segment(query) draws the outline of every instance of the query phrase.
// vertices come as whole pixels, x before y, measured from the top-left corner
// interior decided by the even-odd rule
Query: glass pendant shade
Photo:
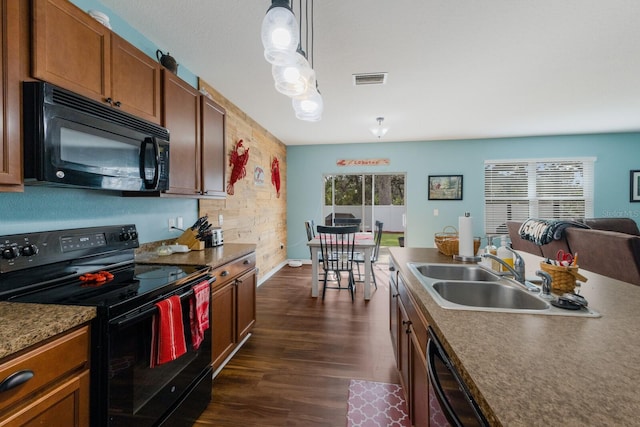
[[[315,73],[304,56],[300,53],[296,53],[292,62],[284,65],[272,65],[272,73],[275,83],[276,90],[283,94],[291,97],[303,95],[308,90],[315,87]]]
[[[292,99],[292,104],[296,117],[301,120],[310,121],[320,121],[323,110],[323,101],[321,95],[314,86],[313,88],[303,95]]]
[[[267,12],[263,20],[261,31],[261,36],[264,49],[264,56],[267,61],[273,64],[281,65],[292,61],[299,43],[299,31],[295,16],[288,5],[288,1],[274,1],[272,6]]]
[[[385,119],[383,117],[379,117],[376,119],[378,123],[378,126],[370,129],[370,130],[375,137],[380,138],[385,135],[388,131],[388,127],[383,127],[382,123]]]

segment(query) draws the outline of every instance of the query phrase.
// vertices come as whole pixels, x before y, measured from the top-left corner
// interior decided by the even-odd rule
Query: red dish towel
[[[184,327],[182,319],[182,310],[179,296],[175,295],[156,304],[158,310],[158,314],[153,316],[152,327],[152,344],[150,365],[152,368],[156,366],[176,359],[186,353],[186,343],[184,333]]]
[[[197,350],[204,339],[204,333],[209,327],[209,315],[210,293],[210,286],[208,281],[204,281],[198,284],[193,287],[194,294],[190,300],[190,323],[193,349]]]

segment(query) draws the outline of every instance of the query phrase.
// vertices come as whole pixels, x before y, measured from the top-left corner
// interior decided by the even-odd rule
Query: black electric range
[[[143,264],[135,262],[134,251],[139,246],[138,234],[134,225],[117,225],[0,236],[0,300],[13,302],[91,306],[96,308],[97,317],[92,324],[91,401],[91,426],[148,425],[191,425],[210,400],[211,384],[211,353],[210,330],[205,332],[205,339],[198,349],[190,343],[189,319],[190,299],[195,285],[205,280],[211,282],[208,266]],[[157,312],[156,303],[174,295],[180,296],[188,350],[186,354],[164,365],[153,368],[149,365],[153,317]]]

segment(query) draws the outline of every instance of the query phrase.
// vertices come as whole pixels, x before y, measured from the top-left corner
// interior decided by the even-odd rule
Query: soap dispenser
[[[485,248],[485,253],[497,256],[497,247],[493,243],[494,236],[490,235],[487,235],[487,245]],[[485,266],[495,271],[501,271],[501,267],[499,263],[493,259],[487,258],[485,260]]]
[[[514,263],[513,262],[513,256],[512,252],[507,249],[507,235],[503,235],[501,238],[501,242],[500,246],[497,250],[497,255],[502,261],[508,265],[513,268]],[[509,271],[504,267],[502,265],[502,271],[504,272]]]

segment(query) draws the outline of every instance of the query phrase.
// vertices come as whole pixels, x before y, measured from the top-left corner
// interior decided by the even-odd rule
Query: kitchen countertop
[[[255,244],[227,243],[223,245],[198,251],[193,250],[185,253],[175,253],[165,256],[158,255],[155,250],[157,246],[148,246],[136,251],[135,260],[141,263],[149,263],[193,265],[208,265],[214,267],[221,265],[255,251],[257,246]]]
[[[96,314],[95,307],[65,306],[59,305],[0,302],[0,352],[0,359],[11,355],[19,351],[92,320]]]
[[[640,425],[640,333],[637,329],[640,309],[640,287],[581,270],[588,281],[582,284],[580,293],[589,301],[589,307],[601,313],[602,317],[592,318],[452,310],[442,309],[430,296],[407,266],[407,262],[423,262],[456,263],[433,248],[391,248],[390,253],[423,314],[435,331],[492,425],[513,426],[621,426]],[[522,253],[525,260],[527,277],[532,277],[542,258]]]
[[[92,320],[96,315],[95,307],[70,306],[43,304],[33,304],[6,302],[0,302],[0,359],[11,355],[19,351]],[[184,253],[177,253],[167,256],[160,256],[151,248],[155,249],[154,245],[147,245],[136,252],[136,262],[150,263],[218,266],[255,251],[256,244],[239,244],[229,243],[222,246]]]

